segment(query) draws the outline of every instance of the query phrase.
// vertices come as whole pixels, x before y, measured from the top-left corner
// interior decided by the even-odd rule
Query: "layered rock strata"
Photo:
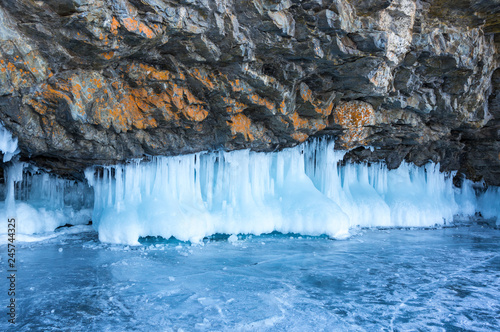
[[[255,0],[251,1],[233,0],[69,0],[59,1],[5,0],[0,3],[0,121],[18,138],[22,158],[62,175],[82,178],[82,169],[94,164],[110,164],[151,155],[173,155],[220,148],[227,150],[249,148],[260,151],[269,151],[296,145],[314,135],[334,135],[338,148],[351,149],[346,158],[355,161],[385,160],[390,168],[397,167],[403,159],[420,165],[430,161],[440,162],[443,170],[457,170],[474,180],[484,179],[488,184],[500,185],[500,83],[499,58],[500,4],[498,0],[419,1],[411,0]]]

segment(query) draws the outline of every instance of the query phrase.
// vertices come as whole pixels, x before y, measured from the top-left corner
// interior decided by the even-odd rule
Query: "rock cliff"
[[[441,163],[442,170],[457,170],[474,180],[484,179],[489,184],[500,185],[500,73],[499,64],[500,0],[310,0],[108,0],[3,0],[0,4],[0,119],[19,141],[22,157],[61,175],[79,177],[88,165],[114,163],[149,155],[168,155],[222,148],[228,150],[247,148],[269,151],[295,145],[314,135],[334,135],[339,148],[351,150],[345,157],[355,161],[385,160],[392,169],[406,159],[419,165],[430,160]]]

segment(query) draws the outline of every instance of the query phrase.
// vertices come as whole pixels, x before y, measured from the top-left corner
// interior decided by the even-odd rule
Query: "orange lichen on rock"
[[[201,101],[194,96],[187,88],[183,88],[183,93],[189,104],[203,104],[205,103]]]
[[[155,110],[155,103],[160,104],[159,106],[167,107],[170,105],[161,105],[161,101],[157,100],[150,100],[150,93],[143,88],[132,88],[118,84],[121,93],[116,94],[116,100],[109,95],[104,98],[96,98],[96,104],[92,118],[93,123],[102,125],[107,128],[111,126],[119,132],[125,132],[133,128],[142,129],[157,127],[157,122],[151,113]]]
[[[16,65],[9,61],[4,61],[0,65],[0,71],[5,75],[1,75],[5,78],[7,78],[7,81],[10,81],[12,87],[10,93],[19,88],[31,86],[34,82],[34,78],[37,73],[33,73],[29,71],[23,70],[22,68],[18,68]],[[16,62],[17,65],[24,65]]]
[[[173,77],[169,71],[163,70],[155,70],[151,71],[149,76],[154,79],[160,81],[167,81],[171,79]]]
[[[254,137],[251,131],[251,120],[243,114],[239,113],[240,114],[232,115],[230,121],[227,121],[227,123],[230,128],[233,135],[242,134],[245,138],[245,139],[249,141],[253,141]]]
[[[144,23],[140,22],[134,18],[130,17],[127,17],[122,20],[124,26],[128,31],[132,32],[136,32],[144,34],[147,38],[151,39],[155,36],[154,32],[146,25]]]
[[[188,128],[197,128],[202,131],[203,126],[196,126],[209,116],[209,110],[206,103],[201,100],[179,79],[180,75],[164,70],[159,70],[151,66],[142,64],[131,64],[123,76],[127,75],[135,80],[134,86],[130,86],[126,80],[106,78],[97,72],[82,71],[66,79],[60,78],[53,85],[43,84],[38,91],[26,97],[25,102],[33,107],[43,117],[51,114],[62,105],[74,120],[83,123],[100,125],[107,129],[111,127],[117,132],[125,132],[135,128],[140,129],[153,128],[158,126],[158,122],[165,120],[175,126],[188,126],[182,123],[181,117],[194,123]],[[247,105],[234,101],[230,104],[235,108],[235,114],[238,108],[244,109]],[[8,68],[15,71],[15,65],[4,63],[5,72]],[[32,75],[28,72],[24,75]]]
[[[297,112],[293,112],[293,113],[287,116],[289,121],[291,121],[293,127],[296,132],[291,135],[293,138],[298,137],[303,138],[306,133],[297,132],[299,130],[304,130],[311,133],[316,132],[322,130],[326,127],[326,123],[327,119],[322,118],[318,119],[312,118],[306,118],[300,117]]]
[[[298,132],[294,132],[291,136],[294,140],[301,142],[304,142],[309,136],[306,134]]]
[[[133,128],[142,129],[157,127],[157,121],[152,115],[157,109],[162,112],[166,120],[178,120],[178,116],[171,111],[170,96],[165,92],[155,93],[142,87],[128,87],[117,81],[111,83],[98,74],[73,75],[67,82],[60,80],[55,87],[45,84],[41,86],[41,92],[37,93],[27,102],[39,113],[43,115],[56,109],[63,99],[66,102],[73,118],[83,122],[101,125],[106,128],[112,127],[118,132],[125,132]],[[201,117],[196,110],[191,110],[192,116],[196,118]]]
[[[169,121],[172,120],[178,120],[179,118],[177,114],[172,111],[172,108],[170,96],[164,91],[158,94],[152,93],[144,88],[126,88],[130,95],[134,97],[134,100],[133,100],[141,112],[145,114],[151,114],[157,109],[161,110],[164,116],[165,120]],[[156,121],[155,124],[156,127]]]
[[[116,129],[121,129],[125,131],[133,126],[138,129],[153,128],[157,126],[156,120],[140,109],[135,95],[141,91],[131,90],[129,94],[125,94],[118,103],[115,104],[113,108],[109,109],[109,114]]]
[[[66,100],[67,103],[72,103],[72,101],[70,97],[65,93],[59,90],[54,89],[53,87],[47,84],[43,84],[42,87],[42,96],[44,99],[49,101],[53,103],[56,103],[61,100]]]
[[[174,84],[171,90],[167,90],[171,97],[171,99],[176,108],[180,110],[187,118],[191,120],[196,119],[202,119],[195,121],[200,121],[204,119],[208,114],[204,107],[199,108],[197,107],[191,107],[189,106],[197,105],[201,106],[205,104],[205,103],[196,98],[187,88]],[[194,114],[199,111],[200,113],[195,116]]]
[[[55,111],[55,106],[60,103],[61,100],[65,100],[69,106],[73,102],[68,94],[48,84],[42,84],[39,91],[35,92],[32,98],[25,99],[25,101],[28,105],[32,106],[35,111],[41,115],[47,115],[47,114]]]
[[[334,104],[335,103],[331,102],[325,106],[321,107],[316,107],[315,110],[318,114],[321,114],[327,117],[331,114],[333,110]]]
[[[156,69],[155,67],[147,65],[141,63],[137,65],[133,64],[128,66],[129,72],[133,72],[139,76],[139,79],[144,80],[147,78],[152,79],[159,81],[168,81],[174,78],[174,77],[169,71]]]
[[[203,125],[202,123],[198,123],[194,125],[193,128],[195,131],[202,132],[203,130]]]
[[[282,116],[278,115],[277,117],[280,122],[286,126],[284,127],[288,127],[289,126],[289,122],[286,121]]]
[[[278,109],[281,114],[286,114],[287,111],[285,99],[283,99],[283,100],[280,104]]]
[[[339,105],[335,108],[334,119],[336,123],[348,128],[360,128],[367,125],[374,124],[375,115],[373,108],[370,104],[364,102],[356,101],[352,101],[350,102],[346,102]]]
[[[100,54],[106,59],[109,60],[114,57],[114,52],[112,51],[109,52]]]
[[[229,81],[230,84],[234,92],[251,91],[251,88],[250,88],[243,82],[238,79],[234,80],[236,81]]]
[[[242,112],[242,111],[248,107],[249,106],[245,104],[237,101],[231,98],[225,97],[223,97],[223,100],[226,105],[227,105],[226,109],[227,113],[231,113],[233,114]]]
[[[49,108],[42,102],[37,99],[31,98],[26,101],[26,104],[32,106],[34,110],[38,113],[42,115],[46,114],[49,110]]]
[[[326,128],[326,120],[324,119],[311,119],[313,120],[309,121],[308,128],[316,132],[316,131],[320,131]]]
[[[138,30],[138,22],[136,19],[129,17],[122,19],[123,24],[126,29],[130,31],[134,31]]]
[[[182,110],[183,115],[188,119],[190,120],[199,122],[204,120],[208,115],[208,112],[203,106],[199,105],[189,105],[183,109]]]
[[[258,105],[263,106],[270,110],[274,110],[275,108],[274,104],[266,99],[261,97],[260,96],[256,94],[253,94],[247,97],[253,103]]]
[[[115,35],[119,34],[118,33],[118,30],[117,30],[120,25],[118,21],[115,17],[113,17],[111,23],[111,32]]]
[[[13,64],[10,62],[8,62],[7,66],[7,70],[11,71],[11,72],[16,70],[17,69],[14,64]]]
[[[134,63],[127,66],[127,71],[130,77],[137,81],[141,81],[141,83],[147,84],[149,80],[162,81],[168,82],[170,85],[172,80],[178,80],[185,81],[185,75],[181,72],[176,73],[165,70],[158,69],[152,66],[140,63]]]
[[[162,92],[158,94],[154,94],[148,93],[145,99],[143,100],[149,104],[154,106],[158,109],[163,110],[161,111],[165,112],[163,113],[169,115],[164,119],[169,120],[172,118],[176,118],[171,110],[171,101],[169,96],[166,92],[162,91]]]
[[[141,22],[139,24],[139,31],[144,34],[147,38],[152,39],[155,35],[155,34],[148,26]]]
[[[184,115],[186,119],[193,121],[203,121],[207,117],[209,113],[205,106],[207,105],[198,99],[186,88],[177,84],[173,84],[172,88],[164,90],[169,97],[169,101]]]
[[[308,128],[308,121],[305,119],[301,118],[297,112],[293,112],[289,117],[289,118],[292,122],[293,126],[294,126],[295,130],[300,129]]]
[[[357,101],[343,102],[334,109],[334,122],[337,124],[342,126],[345,130],[344,134],[341,136],[341,140],[344,142],[346,147],[351,147],[357,144],[363,144],[363,140],[369,135],[368,126],[375,124],[375,113],[373,107],[368,103]]]
[[[300,87],[300,94],[302,98],[304,101],[313,103],[312,91],[309,88],[306,84],[301,84]]]
[[[171,97],[171,99],[174,105],[179,109],[183,109],[185,106],[184,95],[184,91],[183,87],[180,87],[176,84],[174,84],[171,91],[168,91]]]
[[[200,82],[207,88],[210,90],[214,90],[216,86],[212,80],[215,81],[215,77],[213,75],[209,75],[211,76],[211,79],[204,70],[201,70],[197,68],[195,68],[189,72],[190,75]]]
[[[304,102],[308,102],[309,103],[314,107],[314,111],[319,114],[326,116],[328,116],[331,114],[334,105],[332,101],[323,103],[319,100],[314,98],[313,96],[313,92],[311,90],[306,84],[302,83],[300,86],[300,95]]]

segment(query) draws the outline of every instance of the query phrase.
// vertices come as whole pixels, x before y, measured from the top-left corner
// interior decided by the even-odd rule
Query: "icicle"
[[[4,154],[3,158],[3,162],[5,163],[10,161],[14,155],[15,155],[19,152],[18,147],[18,140],[17,138],[13,138],[11,133],[0,123],[0,151]]]
[[[31,234],[51,231],[64,224],[87,223],[91,212],[93,223],[102,242],[137,244],[139,237],[151,235],[197,242],[214,233],[236,234],[241,233],[261,234],[275,231],[308,235],[326,235],[337,238],[346,237],[351,227],[401,226],[425,227],[452,221],[455,215],[470,216],[479,211],[487,218],[500,218],[500,189],[492,187],[480,192],[471,181],[465,181],[460,189],[454,188],[452,182],[453,174],[440,174],[439,165],[429,164],[421,168],[403,162],[398,169],[388,170],[384,163],[339,165],[346,153],[334,150],[334,142],[323,138],[310,141],[304,145],[274,153],[258,153],[247,151],[201,153],[171,157],[155,157],[149,162],[134,160],[127,164],[86,169],[85,174],[89,185],[65,180],[46,174],[39,174],[33,169],[23,173],[23,164],[11,159],[6,170],[6,200],[0,204],[0,215],[15,214],[19,220],[19,233]],[[2,132],[0,126],[0,147],[6,156],[9,151],[17,151],[12,137]],[[93,200],[90,193],[93,188]]]
[[[15,184],[20,181],[22,181],[22,177],[23,173],[24,163],[20,162],[15,162],[6,168],[6,176],[7,190],[5,202],[5,206],[8,218],[13,218],[17,217],[15,199]]]
[[[247,151],[204,153],[173,157],[155,157],[151,163],[132,163],[128,165],[112,167],[115,177],[123,177],[123,186],[120,179],[102,179],[93,172],[86,172],[89,182],[95,189],[94,223],[102,241],[137,244],[138,236],[159,235],[167,238],[173,236],[181,240],[199,241],[205,236],[215,233],[247,233],[260,234],[274,231],[299,233],[313,235],[326,234],[333,237],[344,237],[348,232],[349,227],[365,226],[432,226],[451,221],[456,214],[471,214],[471,208],[459,207],[455,200],[456,193],[452,184],[452,176],[440,173],[438,165],[430,164],[421,168],[405,163],[397,169],[389,171],[384,164],[348,164],[342,167],[337,166],[344,156],[344,152],[335,151],[333,142],[325,139],[318,139],[301,146],[276,153],[256,153]],[[109,198],[114,196],[124,200],[125,204],[110,204]],[[102,197],[104,188],[109,196],[107,200]]]
[[[460,188],[455,188],[454,196],[457,203],[459,207],[458,215],[462,217],[470,216],[475,214],[477,205],[478,207],[476,193],[473,187],[474,183],[471,180],[463,179],[462,184]],[[498,204],[500,204],[500,196],[499,198]]]
[[[17,145],[17,138],[13,138],[11,134],[0,124],[0,149],[4,155],[3,159],[5,166],[6,191],[5,202],[0,203],[0,217],[2,221],[14,217],[16,221],[16,234],[20,235],[41,233],[53,231],[58,227],[67,223],[76,224],[88,223],[91,214],[92,198],[91,190],[83,184],[72,181],[60,179],[45,173],[37,174],[37,168],[29,167],[24,163],[20,162],[15,156],[19,151]]]
[[[274,231],[302,233],[316,235],[344,236],[348,230],[348,219],[337,204],[318,191],[305,172],[303,147],[276,153],[256,153],[248,151],[206,153],[172,157],[156,157],[152,162],[113,167],[114,173],[124,177],[124,189],[116,182],[114,186],[94,175],[93,171],[86,171],[89,182],[95,189],[94,223],[102,241],[136,243],[139,236],[160,235],[167,238],[173,236],[182,240],[197,241],[216,232],[225,233],[247,233],[260,234]],[[102,187],[118,190],[115,196],[123,196],[126,202],[122,209],[102,199]]]

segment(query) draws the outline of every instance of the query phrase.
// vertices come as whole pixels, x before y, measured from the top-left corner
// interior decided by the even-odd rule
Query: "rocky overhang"
[[[80,178],[87,166],[112,164],[146,156],[183,154],[211,149],[272,151],[296,145],[312,136],[331,135],[337,140],[336,147],[350,150],[345,157],[352,161],[384,161],[393,169],[405,160],[421,165],[429,161],[439,162],[443,171],[456,170],[473,180],[500,186],[500,77],[499,62],[500,0],[417,1],[413,0],[325,0],[309,1],[287,0],[108,0],[3,0],[0,4],[0,119],[19,141],[21,158],[63,176]]]

